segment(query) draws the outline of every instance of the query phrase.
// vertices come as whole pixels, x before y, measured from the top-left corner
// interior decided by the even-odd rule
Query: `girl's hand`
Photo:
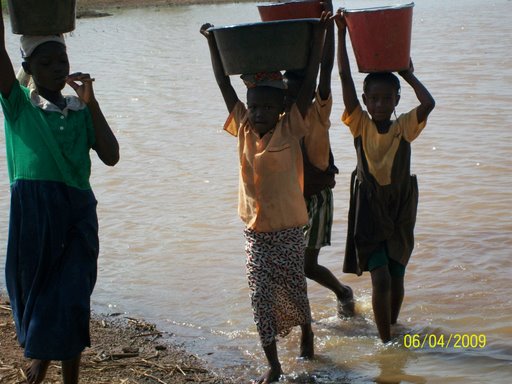
[[[405,76],[410,75],[414,73],[414,67],[412,61],[412,59],[410,59],[409,68],[406,70],[400,71],[398,72],[400,76],[404,77]]]
[[[209,23],[206,23],[202,25],[200,29],[200,33],[208,39],[212,35],[208,31],[209,28],[214,27],[213,25]]]
[[[332,13],[330,11],[326,11],[324,10],[321,15],[320,18],[320,24],[321,24],[326,28],[328,21],[329,23],[332,17]]]
[[[333,9],[332,0],[323,0],[325,1],[321,1],[320,3],[323,8],[323,10],[327,12],[331,12],[331,14]]]
[[[331,19],[334,19],[338,29],[342,30],[346,28],[347,27],[346,20],[345,20],[343,12],[344,10],[343,8],[339,8],[336,13],[336,14],[331,17]]]
[[[89,74],[78,72],[68,75],[66,82],[67,84],[74,89],[80,99],[87,104],[95,100],[94,91],[93,92],[92,82],[96,79],[92,78]],[[82,83],[80,84],[76,82]]]

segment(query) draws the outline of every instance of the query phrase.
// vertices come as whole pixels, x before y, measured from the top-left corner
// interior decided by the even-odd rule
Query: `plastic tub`
[[[213,27],[208,30],[214,35],[224,69],[226,75],[258,73],[264,71],[297,70],[305,68],[308,61],[314,24],[318,23],[318,19],[299,19],[297,20],[290,20],[263,22],[220,27]]]
[[[293,1],[278,3],[259,4],[257,7],[262,21],[270,21],[290,19],[313,18],[320,18],[323,8],[319,0],[306,0],[302,1]]]
[[[414,3],[401,5],[375,8],[359,9],[344,9],[344,13],[359,72],[391,72],[409,69],[412,25],[412,14]]]
[[[49,35],[63,33],[72,31],[75,27],[76,5],[76,0],[8,0],[8,4],[12,29],[12,32],[16,34],[33,35]]]

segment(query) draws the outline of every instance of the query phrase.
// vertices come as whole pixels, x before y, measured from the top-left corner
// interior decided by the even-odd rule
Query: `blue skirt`
[[[6,264],[6,284],[12,308],[19,343],[25,349],[25,357],[46,360],[66,360],[74,358],[90,344],[89,324],[90,316],[90,298],[96,281],[99,246],[96,208],[97,202],[92,190],[79,190],[58,182],[21,180],[14,183],[11,188],[11,204]]]

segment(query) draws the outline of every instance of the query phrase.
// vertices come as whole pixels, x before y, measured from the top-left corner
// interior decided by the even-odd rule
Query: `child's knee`
[[[390,276],[388,265],[383,265],[373,269],[370,271],[372,280],[372,287],[374,291],[385,292],[390,291],[391,287],[391,274]]]

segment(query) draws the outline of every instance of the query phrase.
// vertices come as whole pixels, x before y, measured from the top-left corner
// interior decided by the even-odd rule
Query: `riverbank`
[[[198,4],[217,4],[226,3],[249,2],[254,0],[239,0],[235,1],[231,0],[146,0],[142,1],[138,0],[77,0],[77,14],[78,16],[95,12],[96,11],[111,11],[117,9],[152,7],[178,6]],[[1,0],[2,8],[7,8],[7,0]]]
[[[142,2],[139,0],[77,0],[76,18],[100,17],[109,16],[116,10],[121,9],[146,8],[152,7],[156,8],[161,7],[182,6],[200,4],[216,4],[227,3],[248,2],[254,0],[239,0],[235,1],[231,0],[146,0]]]
[[[80,384],[112,384],[116,383],[129,384],[188,384],[192,383],[223,384],[234,384],[232,380],[218,376],[208,368],[204,362],[172,343],[172,335],[162,333],[152,324],[122,315],[108,316],[93,314],[91,322],[91,338],[92,346],[83,352],[80,376]],[[23,368],[27,366],[27,361],[23,356],[23,352],[17,342],[10,306],[7,300],[0,296],[0,384],[18,384],[24,382]],[[59,362],[51,362],[44,384],[56,384],[61,382]]]
[[[231,3],[255,1],[253,0],[239,0],[235,1],[231,0],[145,0],[141,2],[140,0],[77,0],[77,8],[80,9],[103,9],[101,10],[120,8],[133,8],[150,7],[173,6],[200,4],[212,4]]]

